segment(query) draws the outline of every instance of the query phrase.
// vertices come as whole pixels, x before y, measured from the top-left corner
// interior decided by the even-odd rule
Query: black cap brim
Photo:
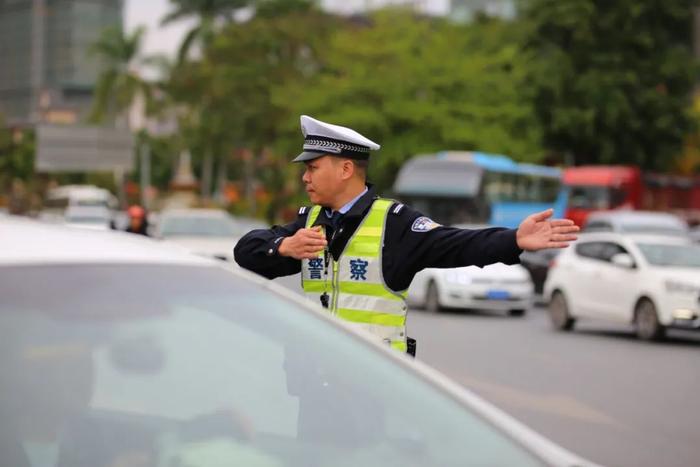
[[[328,155],[328,153],[319,152],[313,151],[304,151],[295,158],[292,162],[294,163],[301,162],[305,162],[309,161]]]

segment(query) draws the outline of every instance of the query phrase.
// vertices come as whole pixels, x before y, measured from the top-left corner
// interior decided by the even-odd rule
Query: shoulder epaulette
[[[308,207],[304,206],[300,208],[298,212],[298,215],[303,215],[307,214],[308,210]]]
[[[405,206],[403,203],[399,203],[395,205],[391,211],[393,215],[399,215]]]

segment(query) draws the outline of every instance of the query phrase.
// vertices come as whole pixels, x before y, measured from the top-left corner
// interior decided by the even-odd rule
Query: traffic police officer
[[[304,139],[303,152],[293,161],[307,164],[302,180],[313,206],[299,208],[297,220],[287,225],[251,231],[238,241],[233,252],[238,265],[271,279],[301,272],[304,292],[311,298],[322,303],[331,313],[398,349],[415,354],[406,335],[406,291],[416,273],[425,268],[449,268],[475,265],[480,267],[494,263],[516,264],[522,251],[566,247],[578,229],[571,220],[551,220],[552,210],[534,214],[525,219],[517,229],[491,228],[471,230],[443,226],[402,203],[378,197],[371,184],[365,182],[370,151],[380,149],[379,145],[351,129],[322,122],[307,116],[300,116]]]

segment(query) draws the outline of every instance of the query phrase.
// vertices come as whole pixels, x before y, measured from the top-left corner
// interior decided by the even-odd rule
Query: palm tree
[[[137,98],[142,98],[148,109],[151,103],[151,87],[136,71],[135,66],[140,50],[142,37],[145,31],[144,27],[140,27],[130,34],[125,34],[121,28],[109,28],[104,31],[100,38],[91,48],[91,52],[103,62],[103,69],[98,79],[95,90],[92,108],[89,119],[92,123],[100,123],[109,115],[115,114],[120,119],[126,120],[126,113]]]
[[[235,11],[253,4],[255,0],[170,0],[175,9],[162,19],[161,24],[164,25],[184,18],[197,17],[200,21],[185,36],[181,44],[178,54],[178,63],[182,63],[186,59],[190,49],[196,40],[202,40],[205,44],[211,41],[216,31],[216,20],[220,18],[227,22],[233,22]]]
[[[125,34],[121,28],[117,27],[105,29],[99,39],[91,48],[90,52],[101,60],[102,66],[102,71],[97,81],[93,98],[93,103],[89,118],[90,123],[102,123],[106,117],[116,117],[117,126],[129,128],[128,111],[137,100],[141,99],[148,113],[152,105],[152,92],[151,85],[141,78],[136,68],[140,50],[142,37],[145,31],[143,27],[138,28],[130,34]],[[123,206],[126,200],[124,189],[124,170],[115,170],[114,175],[120,201]]]

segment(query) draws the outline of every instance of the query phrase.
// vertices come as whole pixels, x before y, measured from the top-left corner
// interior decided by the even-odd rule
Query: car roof
[[[66,185],[50,189],[47,195],[50,198],[62,197],[67,196],[79,198],[84,197],[107,196],[111,193],[107,190],[93,185]]]
[[[608,232],[584,232],[578,234],[578,239],[576,243],[580,242],[595,241],[617,241],[628,240],[637,243],[652,243],[667,244],[692,245],[693,243],[689,238],[681,236],[673,236],[660,234],[630,233]]]
[[[214,261],[188,254],[184,248],[167,244],[138,235],[115,231],[98,232],[72,228],[61,225],[44,223],[31,219],[14,216],[0,217],[0,266],[10,265],[92,263],[135,263],[203,265]]]
[[[675,223],[681,225],[685,225],[685,222],[678,216],[674,214],[664,212],[646,211],[622,210],[616,210],[612,211],[602,211],[589,213],[588,222],[595,220],[607,220],[617,224],[624,223],[628,221],[643,222],[649,221],[656,222],[662,221],[665,224]]]

